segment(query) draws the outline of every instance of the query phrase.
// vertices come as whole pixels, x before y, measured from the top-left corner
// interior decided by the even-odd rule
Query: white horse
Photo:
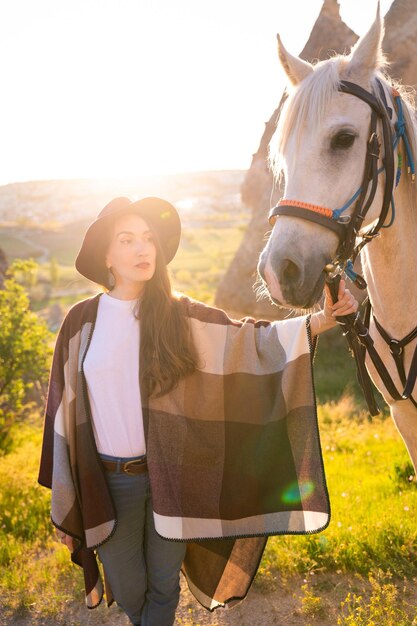
[[[341,80],[355,83],[378,97],[377,79],[382,83],[388,106],[392,109],[391,129],[394,135],[398,112],[392,93],[395,86],[400,91],[411,153],[415,160],[417,140],[414,109],[402,87],[397,85],[381,71],[385,66],[382,51],[383,25],[378,8],[376,20],[366,35],[359,39],[349,55],[343,55],[312,65],[288,53],[278,37],[279,58],[289,81],[288,94],[270,150],[275,177],[283,174],[285,181],[285,201],[297,206],[338,208],[344,206],[362,184],[372,108],[359,98],[339,90]],[[393,225],[380,230],[380,235],[362,248],[361,259],[373,314],[392,338],[402,339],[417,326],[417,192],[405,167],[394,193],[396,213]],[[308,309],[317,303],[323,291],[326,265],[335,258],[339,243],[337,234],[319,224],[291,215],[279,215],[275,220],[269,240],[260,257],[258,270],[273,300],[284,307]],[[390,406],[392,416],[404,440],[415,468],[417,468],[417,407],[409,400],[393,401],[372,364],[367,360],[367,366],[373,380]],[[377,330],[371,317],[370,333],[377,349],[400,393],[404,390],[390,350]],[[380,212],[385,181],[385,171],[379,174],[376,194],[360,230],[361,234],[368,232],[376,224]],[[408,374],[417,339],[404,347],[404,366]],[[398,152],[406,162],[404,142],[401,138],[394,152],[395,174],[399,167]],[[354,203],[342,214],[352,214]],[[381,120],[376,128],[381,141]],[[382,168],[382,160],[379,156],[378,167]],[[417,387],[413,395],[417,401]]]

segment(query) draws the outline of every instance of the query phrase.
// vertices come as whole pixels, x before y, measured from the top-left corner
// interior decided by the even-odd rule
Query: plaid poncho
[[[167,539],[187,540],[188,544],[183,570],[192,593],[208,609],[229,605],[245,597],[256,573],[268,535],[313,533],[324,529],[329,522],[330,512],[318,432],[312,371],[312,345],[308,318],[302,317],[273,323],[248,319],[233,321],[223,311],[183,298],[181,303],[188,318],[200,361],[197,371],[181,381],[176,389],[160,398],[142,398],[149,473],[156,531]],[[52,519],[55,526],[77,539],[78,548],[71,558],[84,568],[88,606],[92,608],[101,601],[103,591],[93,549],[110,538],[116,527],[117,519],[94,440],[83,364],[92,336],[100,295],[74,305],[64,321],[57,340],[50,380],[39,482],[52,489]]]

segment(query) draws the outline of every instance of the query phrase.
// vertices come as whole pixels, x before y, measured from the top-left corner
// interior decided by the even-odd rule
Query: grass
[[[366,417],[349,418],[353,404],[351,399],[345,398],[336,404],[327,404],[319,407],[322,442],[332,510],[332,520],[330,525],[322,534],[303,537],[277,537],[270,539],[263,563],[263,571],[276,570],[290,574],[310,572],[355,572],[366,576],[377,567],[385,572],[395,571],[398,576],[417,577],[417,529],[413,513],[417,506],[417,492],[415,478],[409,480],[411,473],[401,472],[398,468],[409,467],[409,459],[404,446],[391,420],[384,417],[369,423]]]
[[[338,327],[327,332],[319,337],[318,346],[315,358],[315,365],[314,369],[316,394],[321,402],[327,402],[344,394],[348,394],[354,396],[360,403],[361,399],[361,393],[359,385],[356,378],[355,362],[348,349],[347,343],[345,338]]]
[[[256,582],[261,588],[276,589],[276,581],[282,577],[288,586],[294,589],[298,574],[304,578],[300,598],[300,614],[308,624],[318,621],[333,608],[334,623],[343,626],[409,626],[417,624],[416,600],[409,600],[417,578],[417,528],[414,514],[417,504],[416,480],[408,455],[391,419],[385,415],[370,422],[365,412],[358,411],[352,398],[346,397],[339,401],[318,406],[324,457],[332,510],[332,519],[328,528],[321,534],[302,537],[276,537],[269,539]],[[341,585],[346,594],[341,599],[338,590]],[[340,581],[332,585],[334,577]]]
[[[66,550],[53,540],[50,518],[50,493],[36,483],[42,434],[39,424],[26,425],[20,423],[14,438],[14,450],[9,454],[0,458],[0,585],[3,609],[9,611],[9,615],[15,615],[25,610],[34,610],[45,615],[55,611],[58,606],[74,594],[81,593],[76,589],[81,587],[76,573],[70,563]]]
[[[315,386],[317,398],[320,403],[329,402],[344,395],[351,396],[356,400],[357,408],[366,407],[362,391],[357,380],[355,361],[349,350],[346,339],[337,326],[320,336],[314,363]],[[377,403],[381,410],[386,405],[380,393],[374,387],[374,392]]]
[[[295,576],[328,575],[359,575],[363,581],[376,580],[375,571],[388,578],[393,571],[397,578],[417,578],[417,530],[413,512],[417,507],[417,492],[415,480],[412,476],[408,456],[391,420],[385,416],[370,422],[351,397],[346,397],[335,403],[327,403],[319,407],[324,458],[333,513],[330,528],[318,535],[295,537],[275,537],[270,539],[257,577],[257,587],[268,591],[279,576],[288,579]],[[75,595],[82,599],[82,576],[77,567],[71,566],[65,549],[53,540],[49,516],[49,492],[36,484],[42,429],[36,424],[20,426],[13,452],[0,459],[0,587],[3,606],[12,616],[25,609],[47,615],[59,609],[62,602]],[[311,586],[302,588],[301,609],[304,615],[321,615],[326,604],[318,591]],[[369,623],[346,620],[369,607],[374,587],[367,605],[364,596],[347,595],[340,613],[343,625]],[[385,597],[389,590],[380,583],[379,593]]]
[[[337,622],[338,626],[414,626],[417,622],[415,608],[408,603],[405,596],[407,589],[403,586],[403,594],[391,580],[392,576],[378,570],[375,575],[371,575],[369,579],[371,590],[367,599],[361,594],[349,592],[341,605],[341,611]]]

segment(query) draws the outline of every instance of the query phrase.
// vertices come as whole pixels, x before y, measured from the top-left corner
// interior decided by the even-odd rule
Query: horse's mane
[[[416,97],[416,93],[414,89],[399,82],[391,78],[385,71],[383,74],[377,74],[376,78],[378,78],[391,89],[392,88],[396,89],[400,94],[403,104],[403,112],[406,125],[408,139],[409,139],[411,150],[415,165],[417,162],[417,124]],[[406,170],[403,177],[406,182],[409,197],[413,208],[417,208],[417,202],[416,183],[411,183],[411,176],[407,176]],[[414,218],[417,217],[416,211],[413,211]]]
[[[289,90],[277,123],[277,128],[270,144],[269,153],[269,163],[275,178],[279,180],[283,172],[283,155],[288,144],[290,137],[295,136],[297,151],[300,146],[301,131],[307,125],[322,125],[326,111],[331,99],[338,90],[339,83],[343,78],[343,71],[351,58],[344,55],[336,55],[328,60],[318,62],[314,67],[314,71],[296,86]],[[410,143],[415,162],[417,162],[417,124],[415,98],[414,90],[392,79],[386,72],[385,67],[380,71],[375,73],[372,83],[374,93],[379,94],[376,85],[376,79],[381,80],[389,89],[394,88],[398,90],[403,101],[403,110]],[[412,196],[415,203],[417,194],[413,191]],[[410,186],[410,176],[404,176],[407,180]]]
[[[321,125],[329,103],[337,90],[340,80],[340,73],[345,57],[338,55],[328,60],[315,64],[314,71],[295,87],[287,89],[286,98],[277,121],[277,129],[271,141],[269,158],[273,173],[277,178],[281,174],[283,162],[282,158],[291,135],[295,134],[297,146],[299,146],[302,129],[307,125]]]

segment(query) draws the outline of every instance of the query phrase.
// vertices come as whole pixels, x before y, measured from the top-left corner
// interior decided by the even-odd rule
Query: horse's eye
[[[355,139],[355,134],[350,133],[343,131],[336,134],[331,140],[331,145],[332,149],[346,149],[352,146]]]

